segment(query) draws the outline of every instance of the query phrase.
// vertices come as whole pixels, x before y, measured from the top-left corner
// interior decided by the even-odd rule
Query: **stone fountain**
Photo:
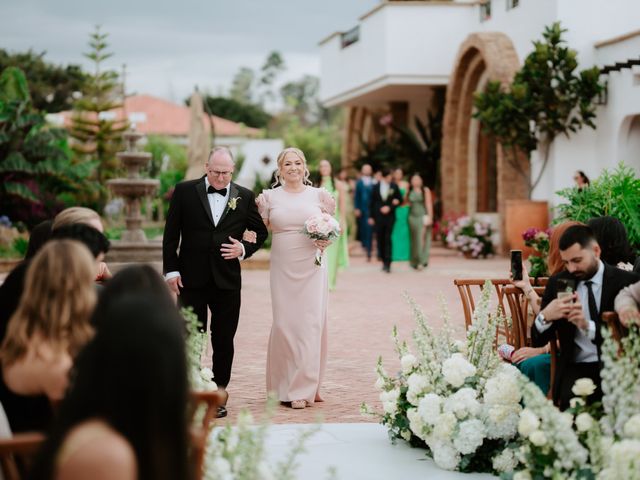
[[[123,134],[126,144],[126,150],[116,154],[127,171],[127,177],[108,180],[107,184],[115,196],[121,197],[125,200],[126,221],[126,229],[123,233],[120,241],[113,241],[107,260],[113,262],[148,262],[161,260],[161,242],[148,240],[142,228],[143,218],[141,212],[141,203],[144,198],[155,194],[159,186],[159,180],[140,177],[140,169],[147,166],[151,158],[151,153],[137,151],[136,143],[144,136],[138,132],[130,131]]]

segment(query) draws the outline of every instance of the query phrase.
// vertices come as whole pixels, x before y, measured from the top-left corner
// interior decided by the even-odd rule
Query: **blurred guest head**
[[[392,175],[392,171],[389,167],[385,167],[381,169],[380,174],[380,178],[386,182],[388,183],[392,181],[393,179]]]
[[[550,237],[549,244],[549,253],[547,261],[548,271],[549,269],[549,275],[555,275],[566,269],[560,255],[560,250],[559,245],[560,239],[566,230],[570,227],[576,225],[585,225],[580,222],[574,221],[567,221],[553,227]]]
[[[421,189],[424,187],[424,183],[421,175],[417,173],[414,173],[411,177],[410,181],[411,187],[417,189]]]
[[[319,163],[319,172],[322,177],[326,177],[331,176],[333,175],[333,171],[331,163],[327,160],[326,159],[322,159]]]
[[[138,294],[120,297],[96,312],[102,325],[93,339],[79,355],[75,365],[75,373],[70,390],[61,407],[57,421],[34,466],[32,479],[54,479],[60,450],[69,432],[85,422],[98,419],[104,422],[128,441],[135,454],[139,480],[169,480],[190,478],[188,465],[187,400],[188,393],[186,359],[183,334],[183,322],[176,309],[167,309],[152,295]]]
[[[403,168],[395,168],[393,171],[393,180],[395,183],[399,183],[403,181],[404,179],[404,173],[402,169]]]
[[[595,237],[592,230],[586,225],[575,225],[568,228],[561,237],[559,243],[560,255],[567,271],[580,280],[588,280],[596,273],[598,269],[601,250]]]
[[[372,176],[373,170],[372,171],[372,166],[369,164],[363,164],[361,168],[361,174],[364,176]]]
[[[633,264],[635,260],[635,256],[632,248],[629,242],[626,228],[619,219],[611,216],[603,216],[590,219],[588,225],[592,230],[601,249],[601,257],[602,261],[614,266],[618,265],[620,262]]]
[[[91,252],[95,259],[99,262],[103,261],[104,256],[108,251],[110,247],[110,242],[99,230],[85,223],[77,223],[64,225],[53,229],[51,239],[69,239],[76,240],[84,244]]]
[[[25,256],[25,260],[32,258],[43,245],[51,238],[53,220],[45,220],[34,227],[31,232],[27,249]]]
[[[96,302],[96,293],[93,283],[95,272],[94,260],[85,246],[78,242],[69,240],[51,240],[33,258],[28,268],[23,292],[16,310],[9,322],[1,351],[2,362],[6,365],[13,363],[26,353],[29,341],[33,335],[38,335],[39,339],[60,350],[67,350],[73,357],[89,339],[93,332],[89,321]]]
[[[583,171],[579,170],[574,173],[573,181],[574,180],[578,189],[582,189],[589,186],[590,185],[590,181],[589,179]]]
[[[91,226],[101,232],[105,231],[100,217],[94,210],[84,207],[70,207],[60,212],[54,219],[52,229],[55,230],[63,226],[80,223]]]

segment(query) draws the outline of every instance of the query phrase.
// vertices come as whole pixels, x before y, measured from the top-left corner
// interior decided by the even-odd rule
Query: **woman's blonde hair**
[[[17,309],[9,321],[6,335],[0,349],[0,361],[6,366],[16,362],[26,353],[30,339],[36,334],[56,351],[66,350],[74,357],[94,333],[90,321],[96,301],[96,291],[94,281],[96,273],[95,261],[88,249],[82,244],[73,240],[53,240],[45,244],[34,257],[27,270],[24,289]]]
[[[70,207],[60,212],[54,219],[52,226],[52,231],[62,226],[74,224],[87,224],[91,226],[91,223],[96,220],[101,223],[100,216],[94,210],[84,207]]]
[[[303,162],[304,168],[304,173],[303,184],[307,185],[311,185],[312,183],[310,179],[310,172],[308,168],[306,158],[304,154],[300,149],[293,147],[288,147],[283,150],[277,157],[277,165],[278,169],[277,174],[277,181],[272,186],[272,188],[276,186],[278,182],[282,185],[284,185],[284,180],[281,173],[282,166],[285,158],[287,154],[292,153],[298,157]]]

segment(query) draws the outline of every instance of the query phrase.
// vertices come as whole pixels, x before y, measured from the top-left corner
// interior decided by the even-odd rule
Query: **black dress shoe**
[[[227,410],[225,406],[221,406],[217,407],[217,413],[216,418],[223,418],[227,416]]]

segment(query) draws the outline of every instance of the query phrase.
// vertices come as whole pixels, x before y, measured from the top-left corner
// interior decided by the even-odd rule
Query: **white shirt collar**
[[[594,287],[595,286],[601,286],[603,283],[604,269],[605,271],[604,263],[600,260],[598,260],[598,264],[599,264],[597,272],[590,279],[584,280],[581,282],[591,281]]]
[[[205,178],[205,189],[209,189],[207,188],[211,185],[208,180],[208,178],[205,174],[204,180]],[[227,190],[227,194],[229,194],[230,188],[230,186],[231,182],[229,182],[224,188],[228,189]]]

